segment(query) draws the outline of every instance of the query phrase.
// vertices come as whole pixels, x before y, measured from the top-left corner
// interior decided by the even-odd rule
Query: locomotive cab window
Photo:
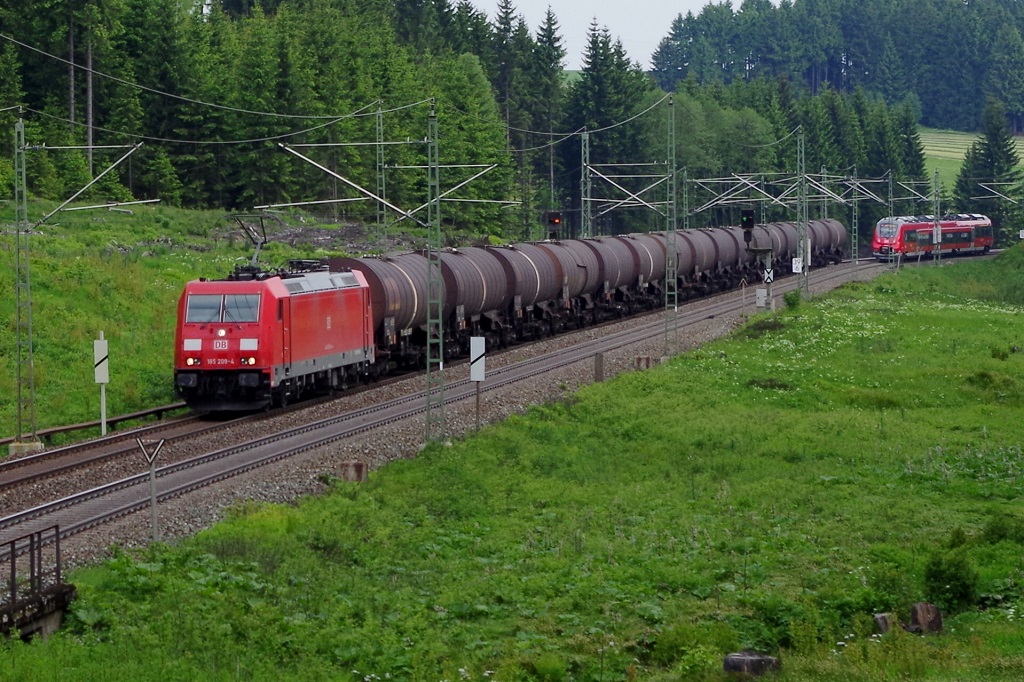
[[[222,295],[193,294],[188,297],[185,323],[195,323],[204,324],[214,322],[241,323],[258,321],[259,303],[260,298],[259,294]]]
[[[223,297],[220,295],[207,295],[193,294],[188,296],[186,315],[185,323],[207,323],[220,321],[221,313],[221,306]]]
[[[224,300],[224,322],[257,322],[259,309],[259,294],[241,294],[237,295],[225,295]]]

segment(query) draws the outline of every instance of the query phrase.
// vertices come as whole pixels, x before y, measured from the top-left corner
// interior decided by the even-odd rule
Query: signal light
[[[752,232],[755,226],[754,213],[753,209],[741,209],[741,227],[743,230],[745,243],[749,245],[752,239]]]
[[[550,211],[546,213],[547,231],[547,238],[551,240],[556,240],[561,238],[562,226],[562,213],[559,211]]]

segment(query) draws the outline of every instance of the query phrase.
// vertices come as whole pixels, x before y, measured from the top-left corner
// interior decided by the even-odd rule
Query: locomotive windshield
[[[897,224],[892,222],[879,222],[877,226],[878,235],[883,238],[891,238],[897,235]]]
[[[259,294],[218,295],[200,294],[193,294],[188,296],[185,322],[204,324],[214,322],[226,322],[233,323],[258,322]]]
[[[224,321],[231,322],[258,322],[259,294],[243,294],[241,295],[226,295],[224,309]]]
[[[189,295],[187,304],[186,323],[206,323],[220,321],[220,315],[222,299],[222,295]]]

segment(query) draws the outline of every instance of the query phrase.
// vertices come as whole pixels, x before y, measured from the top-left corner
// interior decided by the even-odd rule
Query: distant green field
[[[964,156],[971,143],[978,139],[979,134],[954,131],[933,129],[922,127],[920,133],[926,157],[926,164],[929,174],[933,174],[937,169],[943,186],[947,189],[951,189],[954,184]],[[1024,160],[1024,138],[1017,137],[1016,144],[1018,154]]]

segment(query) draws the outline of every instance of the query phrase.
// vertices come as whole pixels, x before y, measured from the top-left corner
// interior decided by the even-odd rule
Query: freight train
[[[426,366],[428,261],[425,253],[413,252],[363,258],[333,258],[322,261],[293,261],[286,270],[268,272],[253,266],[240,266],[225,279],[189,281],[180,297],[175,338],[174,383],[178,395],[196,411],[250,410],[285,404],[305,396],[339,390],[357,382],[374,380],[392,371]],[[667,240],[665,232],[452,249],[441,251],[443,348],[446,359],[468,353],[470,337],[483,336],[488,347],[505,347],[664,305]],[[758,262],[746,246],[739,226],[675,232],[679,300],[724,290],[758,279]],[[808,223],[813,267],[841,261],[847,240],[846,227],[833,219]],[[797,224],[782,222],[755,226],[751,248],[771,249],[779,270],[787,267],[796,248]]]
[[[895,257],[920,257],[933,255],[935,248],[935,224],[934,215],[885,217],[876,224],[872,241],[872,253],[880,262]],[[988,253],[994,245],[992,221],[986,216],[978,214],[954,214],[944,216],[939,220],[940,230],[939,253],[954,255]]]

